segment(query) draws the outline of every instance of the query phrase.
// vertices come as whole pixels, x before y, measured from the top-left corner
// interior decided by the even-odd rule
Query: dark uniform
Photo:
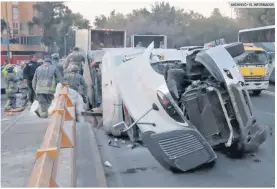
[[[6,86],[6,91],[7,101],[4,110],[7,111],[11,110],[12,109],[16,108],[16,97],[17,87],[17,83],[19,80],[19,79],[14,71],[14,67],[13,66],[9,66],[8,68],[7,66],[7,74],[5,78]]]
[[[54,97],[55,90],[56,88],[56,84],[59,82],[63,82],[63,80],[59,72],[53,64],[52,66],[51,59],[47,58],[46,60],[45,58],[43,65],[39,67],[36,71],[33,79],[32,84],[37,96],[37,100],[39,103],[39,108],[36,112],[39,116],[43,118],[47,118],[48,116],[48,109]]]
[[[70,72],[68,68],[70,67],[68,66],[73,64],[78,66],[78,70],[80,71],[78,71],[82,76],[83,72],[83,62],[85,62],[85,58],[86,58],[84,53],[82,52],[81,51],[79,48],[75,47],[73,50],[73,52],[69,54],[65,60],[64,65],[63,63],[64,76],[65,74]]]
[[[29,61],[31,62],[27,63],[23,70],[23,79],[26,79],[27,80],[27,84],[29,89],[29,99],[31,103],[33,103],[35,98],[35,92],[32,86],[32,82],[36,69],[41,65],[37,62]]]
[[[84,77],[78,73],[78,66],[76,65],[72,65],[69,67],[70,73],[66,74],[64,78],[66,83],[68,84],[70,88],[76,91],[82,96],[85,103],[86,103],[87,87],[87,86],[85,82]]]

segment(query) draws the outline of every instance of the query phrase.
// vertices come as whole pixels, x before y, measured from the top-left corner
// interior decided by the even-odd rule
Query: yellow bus
[[[269,84],[269,80],[268,61],[268,55],[264,49],[260,47],[256,47],[254,44],[244,43],[244,49],[246,51],[242,54],[234,58],[234,59],[239,67],[241,72],[244,77],[245,83],[248,90],[253,91],[254,96],[255,95],[259,95],[260,94],[262,90],[266,90],[268,88]]]

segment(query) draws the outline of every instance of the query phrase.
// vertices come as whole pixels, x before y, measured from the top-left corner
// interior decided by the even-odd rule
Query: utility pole
[[[10,63],[10,43],[9,45],[10,41],[10,35],[9,37],[10,33],[10,29],[8,19],[8,2],[6,2],[6,13],[7,27],[7,42],[8,40],[7,45],[7,51],[8,63]]]
[[[67,34],[65,34],[64,39],[64,56],[66,56],[67,44],[66,42],[67,38],[66,40]]]

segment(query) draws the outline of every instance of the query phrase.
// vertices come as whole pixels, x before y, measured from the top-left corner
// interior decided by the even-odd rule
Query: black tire
[[[127,131],[127,134],[131,142],[136,142],[138,138],[138,129],[136,125],[134,127]],[[133,119],[128,112],[127,108],[123,105],[123,108],[124,120],[128,127],[129,126],[135,121]]]
[[[260,95],[262,90],[253,90],[253,95],[255,96],[259,96]]]

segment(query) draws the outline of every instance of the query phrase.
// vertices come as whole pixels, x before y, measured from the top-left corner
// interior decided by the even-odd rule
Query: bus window
[[[270,28],[272,29],[255,30],[251,30],[239,33],[239,42],[247,43],[251,43],[268,42],[275,42],[275,28]]]

